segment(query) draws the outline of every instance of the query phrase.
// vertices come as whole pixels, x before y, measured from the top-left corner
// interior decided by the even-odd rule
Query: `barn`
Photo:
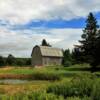
[[[50,47],[46,46],[39,46],[37,45],[33,48],[31,56],[33,58],[31,60],[32,66],[44,66],[57,65],[61,65],[63,56],[63,53],[61,49],[57,48]]]

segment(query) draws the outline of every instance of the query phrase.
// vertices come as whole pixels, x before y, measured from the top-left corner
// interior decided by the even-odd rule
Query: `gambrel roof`
[[[42,56],[50,56],[59,57],[63,57],[63,54],[61,49],[51,47],[45,46],[39,46],[41,51]]]
[[[61,49],[52,47],[44,46],[35,46],[33,49],[36,47],[39,47],[40,49],[41,54],[42,56],[55,57],[63,57],[63,53]]]

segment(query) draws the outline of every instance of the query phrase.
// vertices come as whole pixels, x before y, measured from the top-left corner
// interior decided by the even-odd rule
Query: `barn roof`
[[[61,49],[57,48],[50,47],[46,46],[39,46],[41,51],[42,56],[48,56],[59,57],[63,57],[63,54]]]
[[[33,49],[32,54],[33,52],[35,47],[39,47],[41,52],[42,57],[43,56],[54,57],[63,57],[63,53],[61,49],[52,47],[44,46],[35,46]]]

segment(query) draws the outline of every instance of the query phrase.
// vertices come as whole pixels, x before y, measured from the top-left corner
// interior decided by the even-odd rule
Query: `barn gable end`
[[[35,46],[33,49],[31,56],[32,56],[31,62],[32,66],[36,66],[34,65],[41,66],[42,64],[42,59],[41,52],[39,46]]]

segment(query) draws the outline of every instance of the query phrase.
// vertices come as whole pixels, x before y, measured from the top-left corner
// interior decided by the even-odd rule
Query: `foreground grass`
[[[36,81],[32,82],[33,81],[23,84],[1,84],[0,87],[0,94],[13,95],[13,94],[22,93],[26,93],[32,91],[39,91],[44,89],[45,90],[50,83],[49,81]]]
[[[11,67],[1,68],[0,71],[0,75],[4,75],[8,78],[8,75],[19,76],[24,75],[28,76],[32,75],[31,81],[28,82],[23,84],[9,84],[1,83],[0,86],[0,100],[100,100],[100,81],[99,77],[95,76],[100,73],[93,73],[95,74],[90,73],[89,69],[89,65],[85,65],[76,65],[69,67],[65,68],[61,66],[57,67],[54,66],[50,67],[36,68],[28,67],[22,68],[24,67]],[[25,77],[22,79],[26,79]],[[1,76],[0,77],[1,79]]]
[[[23,91],[16,92],[18,93],[9,94],[9,93],[5,95],[3,94],[5,93],[1,93],[0,98],[1,98],[0,100],[100,100],[100,79],[98,79],[95,75],[89,74],[84,74],[86,75],[80,74],[82,75],[73,76],[73,78],[69,80],[63,79],[62,81],[58,81],[57,83],[57,81],[53,83],[42,83],[43,81],[40,82],[40,84],[30,84],[25,85],[25,84],[19,87]],[[19,85],[15,85],[15,89],[16,91],[18,87],[17,86]],[[33,86],[37,85],[36,86],[36,87]],[[39,87],[38,87],[39,85],[41,86]],[[8,91],[10,91],[9,88]],[[36,83],[38,83],[37,81]],[[37,90],[36,88],[37,87]]]

